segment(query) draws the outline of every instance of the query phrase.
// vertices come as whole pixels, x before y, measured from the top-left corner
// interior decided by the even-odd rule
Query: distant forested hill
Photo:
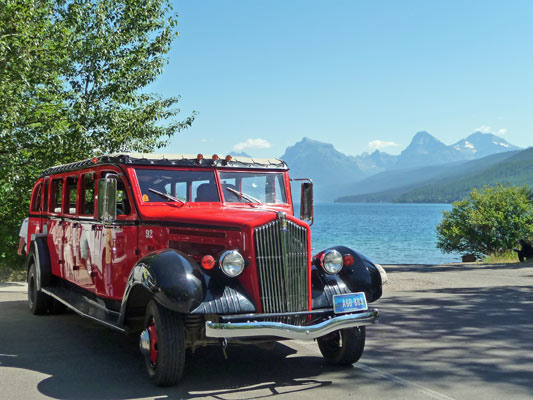
[[[512,156],[502,160],[497,157],[493,156],[463,164],[458,171],[458,167],[449,169],[449,174],[443,174],[428,181],[413,183],[392,189],[378,192],[349,196],[343,196],[335,201],[340,202],[378,202],[427,203],[450,203],[463,198],[474,188],[480,188],[486,185],[494,185],[498,183],[514,185],[520,185],[527,184],[533,186],[533,147],[519,152],[513,152]]]
[[[481,159],[464,162],[457,162],[436,166],[429,166],[407,169],[392,170],[383,172],[354,183],[345,184],[341,186],[337,185],[326,186],[326,190],[337,194],[337,202],[392,202],[400,195],[416,188],[436,182],[440,182],[444,179],[458,180],[465,176],[465,172],[472,174],[478,172],[509,158],[520,152],[518,151],[510,151],[510,152],[494,154]]]

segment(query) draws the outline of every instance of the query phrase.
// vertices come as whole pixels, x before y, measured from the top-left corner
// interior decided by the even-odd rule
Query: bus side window
[[[94,173],[88,173],[82,175],[82,187],[81,192],[82,198],[80,202],[81,209],[80,212],[81,215],[94,215],[95,175]]]
[[[117,182],[117,199],[116,197],[117,205],[117,215],[129,215],[131,212],[131,206],[128,198],[126,189],[123,180],[119,179]]]
[[[117,215],[129,215],[131,212],[131,205],[128,197],[126,188],[122,177],[120,175],[117,181],[117,194],[116,198],[117,210]],[[100,176],[103,178],[108,174],[118,174],[114,171],[102,171]]]
[[[48,195],[49,183],[49,179],[46,179],[44,185],[43,211],[46,212],[48,211],[48,206],[49,200]]]
[[[62,178],[57,178],[59,179],[54,179],[52,182],[52,189],[51,193],[52,197],[51,202],[51,211],[56,212],[54,213],[59,213],[61,212],[62,200],[62,193],[63,183]]]
[[[31,202],[31,211],[36,212],[40,212],[41,210],[41,195],[42,183],[38,183],[40,184],[34,190]]]
[[[76,214],[77,187],[78,181],[78,176],[71,176],[67,178],[66,187],[66,195],[65,214]]]

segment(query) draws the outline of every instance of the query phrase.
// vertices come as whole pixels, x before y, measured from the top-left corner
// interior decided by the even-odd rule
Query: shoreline
[[[387,273],[404,272],[419,272],[423,271],[428,272],[443,272],[447,269],[453,271],[464,269],[465,270],[479,270],[495,268],[501,269],[510,268],[533,268],[533,259],[532,261],[520,262],[492,263],[470,262],[455,262],[439,264],[405,264],[401,263],[387,264],[381,264]],[[26,281],[26,272],[24,269],[20,270],[8,269],[0,269],[0,283],[17,283]]]

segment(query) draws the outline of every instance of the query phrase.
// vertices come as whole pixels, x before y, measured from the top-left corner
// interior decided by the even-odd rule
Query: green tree
[[[493,187],[486,186],[481,190],[474,189],[464,200],[455,202],[451,211],[443,213],[443,219],[437,227],[437,246],[444,252],[472,253],[479,257],[484,255],[501,254],[512,249],[517,243],[519,239],[533,237],[533,194],[527,186],[517,187],[504,186],[500,184]]]
[[[98,154],[122,151],[151,151],[165,145],[170,137],[190,125],[195,114],[178,121],[178,97],[165,98],[147,92],[147,88],[162,72],[171,43],[177,36],[177,18],[172,12],[169,0],[4,0],[0,6],[0,201],[0,262],[13,263],[19,224],[27,213],[32,185],[39,174],[49,166],[91,157]]]

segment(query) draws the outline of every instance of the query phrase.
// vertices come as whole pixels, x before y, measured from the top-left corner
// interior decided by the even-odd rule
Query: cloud
[[[204,138],[202,139],[201,140],[202,143],[206,143],[208,140]]]
[[[368,145],[372,150],[380,149],[388,147],[396,147],[401,146],[401,145],[392,141],[374,140],[370,142],[369,141]]]
[[[255,138],[255,139],[250,138],[245,141],[246,142],[241,142],[233,146],[233,150],[236,151],[242,151],[246,149],[266,149],[271,147],[271,145],[267,140],[259,138]]]
[[[491,126],[483,125],[478,128],[475,130],[484,133],[490,133],[492,129]]]
[[[503,135],[507,133],[508,129],[506,128],[501,128],[503,129],[499,129],[497,132],[498,135]]]

